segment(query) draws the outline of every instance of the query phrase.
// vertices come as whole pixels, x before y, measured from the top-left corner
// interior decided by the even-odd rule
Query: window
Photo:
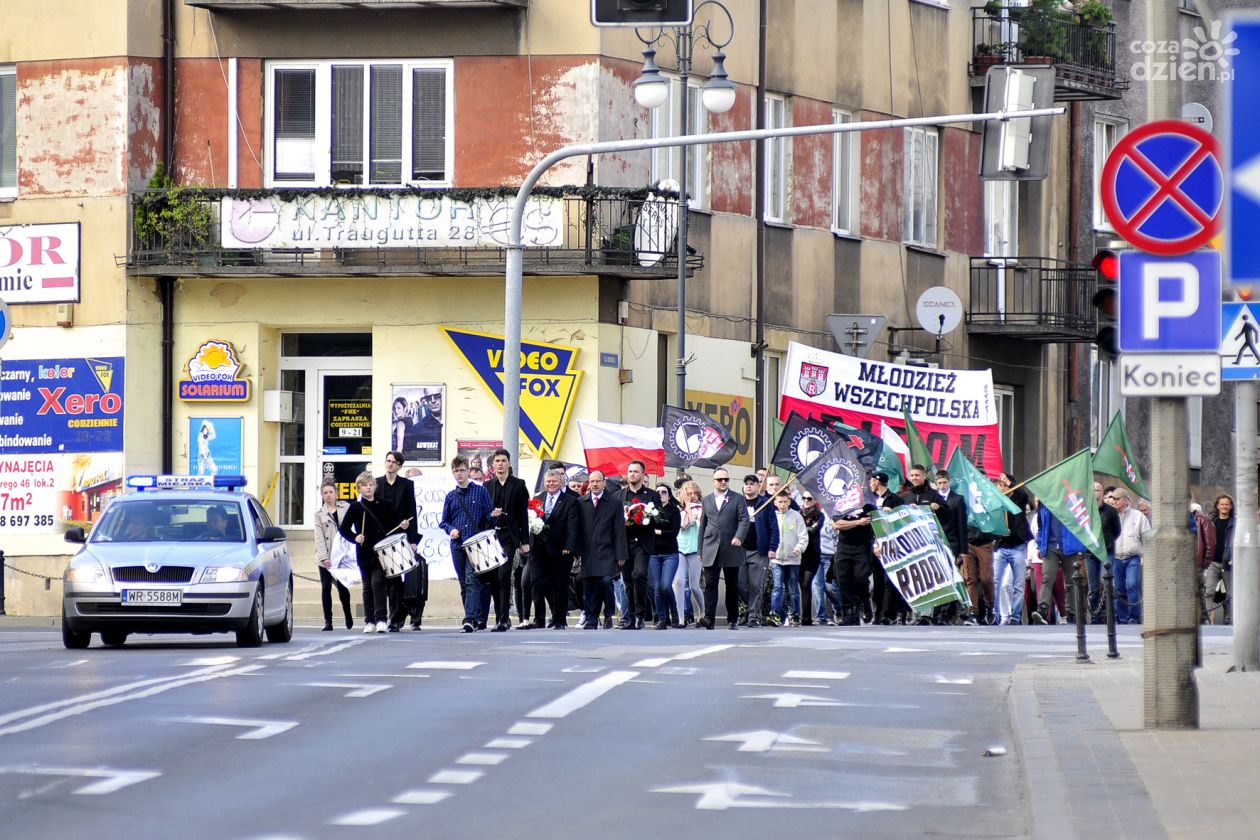
[[[1096,446],[1116,412],[1124,410],[1124,403],[1119,391],[1120,382],[1116,362],[1105,357],[1096,348],[1091,346],[1092,369],[1094,373],[1092,398],[1094,411],[1091,421],[1091,445]]]
[[[453,87],[450,61],[396,61],[340,62],[275,62],[268,65],[267,110],[268,186],[316,186],[332,184],[396,186],[407,184],[449,185],[453,152]]]
[[[768,221],[787,222],[788,184],[788,148],[789,138],[773,138],[766,141],[766,169],[765,178],[766,188],[765,219]],[[765,104],[766,108],[766,128],[771,129],[787,128],[789,124],[787,101],[783,96],[767,96]]]
[[[709,188],[707,165],[707,146],[691,146],[686,149],[687,161],[687,193],[689,197],[689,207],[696,209],[708,208]],[[651,112],[651,138],[682,136],[679,104],[681,93],[681,79],[671,78],[669,96],[666,102]],[[664,179],[679,180],[679,158],[682,148],[655,149],[652,154],[652,167],[651,182],[655,184]],[[703,107],[699,83],[689,82],[687,134],[703,134],[709,131],[708,113]]]
[[[1094,156],[1093,201],[1094,229],[1108,231],[1113,229],[1104,212],[1100,198],[1100,188],[1102,172],[1106,159],[1118,141],[1129,130],[1127,121],[1116,118],[1096,118],[1094,125]]]
[[[1019,255],[1018,232],[1018,181],[989,180],[984,182],[984,255],[992,257],[1011,257]]]
[[[905,129],[905,208],[903,237],[906,242],[933,248],[937,247],[938,169],[938,150],[939,138],[936,129],[914,127]]]
[[[1184,12],[1195,15],[1200,15],[1199,11],[1197,7],[1196,0],[1177,0],[1179,9]]]
[[[1014,418],[1014,408],[1015,392],[1013,387],[994,384],[994,395],[998,426],[998,441],[1000,445],[1003,463],[1007,471],[1011,471],[1015,463],[1014,442],[1015,423]]]
[[[839,232],[857,235],[858,231],[859,161],[858,147],[860,134],[852,132],[833,135],[832,142],[833,161],[832,178],[832,228]],[[833,113],[833,124],[846,124],[854,121],[853,114],[836,109]]]
[[[16,75],[15,68],[11,66],[0,66],[0,198],[17,196],[16,137]]]

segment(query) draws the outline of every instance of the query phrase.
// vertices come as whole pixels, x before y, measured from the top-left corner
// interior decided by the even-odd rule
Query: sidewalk
[[[1092,664],[1031,664],[1018,666],[1012,677],[1010,710],[1025,780],[1025,792],[1031,816],[1031,836],[1038,838],[1100,837],[1117,838],[1255,838],[1260,828],[1260,672],[1226,673],[1233,660],[1228,644],[1204,649],[1204,666],[1194,673],[1199,687],[1200,729],[1185,731],[1147,731],[1143,729],[1143,667],[1140,649],[1126,649],[1125,658],[1108,661],[1100,650]]]

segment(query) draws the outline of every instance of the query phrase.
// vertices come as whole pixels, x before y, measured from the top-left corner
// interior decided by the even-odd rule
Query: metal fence
[[[990,65],[1009,63],[1034,63],[1053,64],[1061,79],[1117,90],[1128,89],[1128,81],[1118,76],[1116,70],[1116,35],[1114,23],[1103,26],[1087,25],[1065,12],[1047,12],[1024,6],[987,6],[972,9],[973,51],[972,74],[982,76]]]
[[[1048,341],[1093,340],[1097,329],[1096,314],[1091,302],[1096,285],[1096,274],[1093,267],[1045,257],[972,257],[971,262],[970,305],[966,318],[969,331],[975,333],[1006,334]]]

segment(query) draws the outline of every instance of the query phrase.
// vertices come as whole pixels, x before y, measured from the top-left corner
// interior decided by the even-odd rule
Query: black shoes
[[[613,625],[613,620],[611,616],[605,616],[603,624],[603,629],[608,630],[612,629]]]
[[[730,630],[734,630],[738,629],[738,622],[734,621],[733,621],[729,623],[729,628]]]
[[[494,628],[492,628],[490,632],[505,632],[508,630],[508,626],[504,623],[500,623],[496,624]]]
[[[474,622],[465,620],[462,625],[462,632],[467,633],[471,633],[475,632],[476,628],[476,624]]]
[[[333,627],[331,621],[327,621],[324,625],[322,629],[323,631],[328,632],[332,631]]]
[[[654,629],[659,630],[663,630],[668,628],[669,624],[664,621],[659,621],[654,625]]]

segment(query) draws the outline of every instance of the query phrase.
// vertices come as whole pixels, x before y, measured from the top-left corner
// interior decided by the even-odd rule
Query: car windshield
[[[92,542],[136,543],[147,542],[196,542],[201,541],[244,542],[244,535],[239,504],[219,502],[211,500],[192,500],[188,501],[144,499],[127,500],[117,499],[109,506],[92,532]]]

